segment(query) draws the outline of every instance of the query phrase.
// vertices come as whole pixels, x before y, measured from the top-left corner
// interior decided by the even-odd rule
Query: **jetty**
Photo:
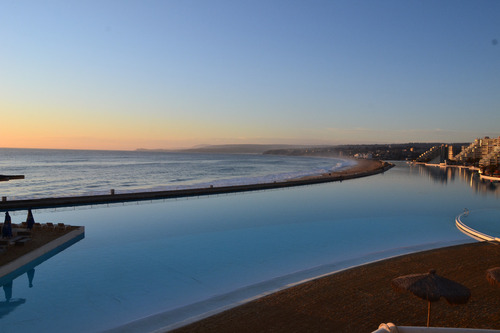
[[[23,175],[1,175],[0,173],[0,181],[7,181],[17,179],[25,179],[25,176]]]

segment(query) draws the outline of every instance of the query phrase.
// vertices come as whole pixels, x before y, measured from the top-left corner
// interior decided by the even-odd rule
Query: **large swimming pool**
[[[384,174],[348,181],[285,189],[185,199],[34,211],[36,222],[57,222],[86,226],[85,238],[36,267],[31,288],[27,273],[12,282],[12,297],[9,302],[0,295],[0,325],[2,332],[97,332],[114,329],[118,331],[151,331],[304,279],[369,261],[418,250],[473,241],[455,228],[454,219],[466,207],[471,210],[499,207],[498,185],[477,182],[465,171],[399,165]],[[24,220],[26,212],[13,212],[13,223]]]

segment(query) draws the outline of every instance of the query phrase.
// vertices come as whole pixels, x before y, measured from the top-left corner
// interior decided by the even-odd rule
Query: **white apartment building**
[[[477,139],[467,147],[462,147],[462,151],[455,156],[455,160],[460,163],[474,163],[478,162],[480,167],[486,167],[491,165],[496,166],[500,166],[500,137],[492,139],[488,137],[481,139]]]

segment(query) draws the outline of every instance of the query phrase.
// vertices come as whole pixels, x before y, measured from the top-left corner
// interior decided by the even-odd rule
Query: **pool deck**
[[[0,202],[0,211],[33,209],[38,208],[49,208],[86,205],[148,200],[190,197],[263,190],[315,184],[339,181],[363,177],[385,172],[395,165],[387,162],[371,160],[359,160],[357,165],[350,168],[344,171],[327,173],[315,176],[310,176],[297,179],[276,182],[244,185],[199,188],[175,190],[125,193],[116,193],[111,189],[110,194],[100,195],[78,196],[59,197],[19,200],[9,200],[4,196]]]
[[[32,266],[35,266],[51,257],[84,237],[85,227],[79,227],[67,226],[68,229],[64,231],[58,231],[55,226],[51,231],[47,226],[46,228],[32,231],[32,240],[25,245],[21,246],[15,245],[11,245],[2,253],[0,253],[0,281],[14,277],[21,274]]]

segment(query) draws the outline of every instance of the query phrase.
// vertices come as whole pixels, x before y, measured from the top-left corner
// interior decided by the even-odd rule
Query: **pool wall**
[[[458,215],[455,220],[457,228],[462,232],[467,235],[477,240],[482,241],[491,241],[500,242],[500,238],[494,237],[480,232],[468,226],[464,223],[462,221],[460,217],[465,216],[469,213],[463,213],[459,215]]]

